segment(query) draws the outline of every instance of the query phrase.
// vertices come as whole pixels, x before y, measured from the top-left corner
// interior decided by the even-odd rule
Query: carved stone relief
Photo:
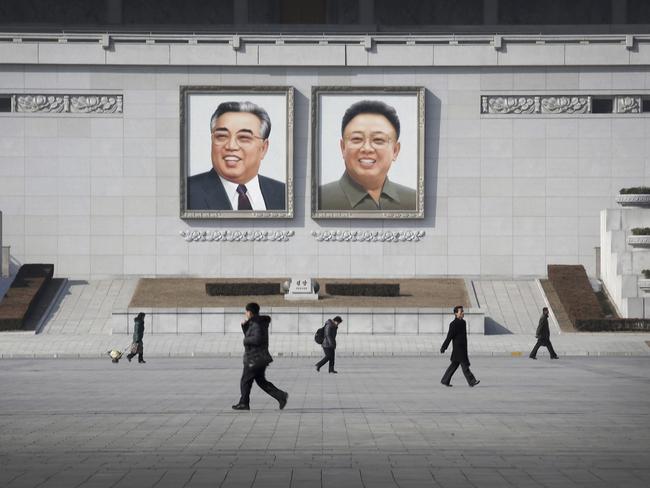
[[[296,233],[292,230],[286,231],[261,231],[239,230],[184,230],[179,232],[180,236],[187,242],[199,241],[203,242],[208,241],[212,241],[217,242],[221,241],[236,242],[247,242],[256,241],[260,242],[267,241],[278,241],[282,242],[287,241]]]
[[[486,114],[565,114],[587,113],[591,113],[591,96],[537,96],[520,95],[516,96],[481,96],[481,113]]]
[[[317,241],[322,242],[334,241],[339,242],[351,241],[354,242],[419,242],[424,236],[426,231],[415,231],[411,230],[401,231],[381,231],[359,230],[333,230],[331,231],[312,231],[311,234]]]
[[[33,113],[87,113],[102,114],[123,113],[123,95],[64,95],[42,94],[21,94],[19,95],[13,95],[15,103],[13,104],[16,112]]]
[[[615,113],[640,113],[642,110],[642,101],[640,96],[616,96],[615,99]]]

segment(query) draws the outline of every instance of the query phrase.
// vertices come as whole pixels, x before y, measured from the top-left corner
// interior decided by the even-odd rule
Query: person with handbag
[[[253,381],[263,390],[278,401],[280,410],[285,408],[289,394],[279,389],[265,378],[265,370],[273,360],[268,349],[268,330],[271,318],[265,315],[259,316],[260,305],[253,302],[247,304],[245,308],[246,321],[241,324],[244,335],[243,343],[245,350],[243,357],[243,370],[240,385],[241,394],[239,402],[231,407],[235,410],[250,410],[250,394]]]
[[[139,363],[147,363],[143,358],[143,345],[144,323],[145,313],[141,312],[135,317],[134,321],[133,344],[132,344],[130,353],[127,356],[128,361],[131,362],[131,359],[137,354]]]
[[[322,346],[325,356],[315,365],[317,371],[329,361],[329,373],[333,373],[335,374],[338,372],[334,369],[335,361],[336,338],[338,327],[342,321],[341,316],[337,316],[332,319],[327,320],[324,326],[324,332]]]

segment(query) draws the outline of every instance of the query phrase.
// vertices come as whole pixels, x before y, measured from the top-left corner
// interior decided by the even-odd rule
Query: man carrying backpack
[[[323,338],[322,345],[325,357],[315,365],[317,371],[329,361],[329,373],[338,373],[334,370],[335,360],[336,337],[339,324],[343,322],[341,316],[337,316],[332,319],[327,320],[323,328]]]

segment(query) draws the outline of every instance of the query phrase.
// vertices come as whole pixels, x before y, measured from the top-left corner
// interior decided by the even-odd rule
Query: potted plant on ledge
[[[650,269],[645,269],[641,272],[644,278],[639,278],[638,283],[640,288],[646,292],[650,292]]]
[[[639,187],[623,188],[619,192],[619,194],[616,198],[617,203],[622,206],[638,206],[645,207],[650,206],[650,187],[644,186]]]
[[[634,247],[650,247],[650,227],[646,227],[642,228],[631,228],[631,234],[627,238],[627,243]]]

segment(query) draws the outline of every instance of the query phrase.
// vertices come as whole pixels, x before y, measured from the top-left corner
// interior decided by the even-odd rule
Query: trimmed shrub
[[[579,331],[592,332],[623,332],[627,331],[632,332],[650,332],[650,319],[590,319],[586,320],[577,320],[575,326]]]
[[[640,187],[622,188],[619,192],[619,194],[650,194],[650,187],[642,186]]]
[[[253,282],[251,283],[205,283],[206,293],[211,296],[236,296],[259,295],[276,295],[281,294],[281,283],[263,282]]]
[[[0,331],[7,330],[19,330],[23,328],[25,319],[35,306],[53,275],[54,266],[51,264],[28,264],[21,266],[11,286],[0,303]]]
[[[578,320],[604,319],[604,315],[601,307],[592,288],[583,265],[548,265],[548,275],[549,279],[556,291],[573,325],[577,328],[576,324]]]
[[[645,279],[650,279],[650,269],[646,269],[642,270],[642,273]]]
[[[364,283],[360,284],[346,283],[332,283],[327,285],[326,283],[325,290],[328,295],[351,296],[373,296],[396,297],[400,295],[400,284],[374,283]]]
[[[644,228],[632,228],[631,231],[632,235],[639,236],[644,235],[642,236],[649,235],[650,235],[650,230],[649,226]]]

